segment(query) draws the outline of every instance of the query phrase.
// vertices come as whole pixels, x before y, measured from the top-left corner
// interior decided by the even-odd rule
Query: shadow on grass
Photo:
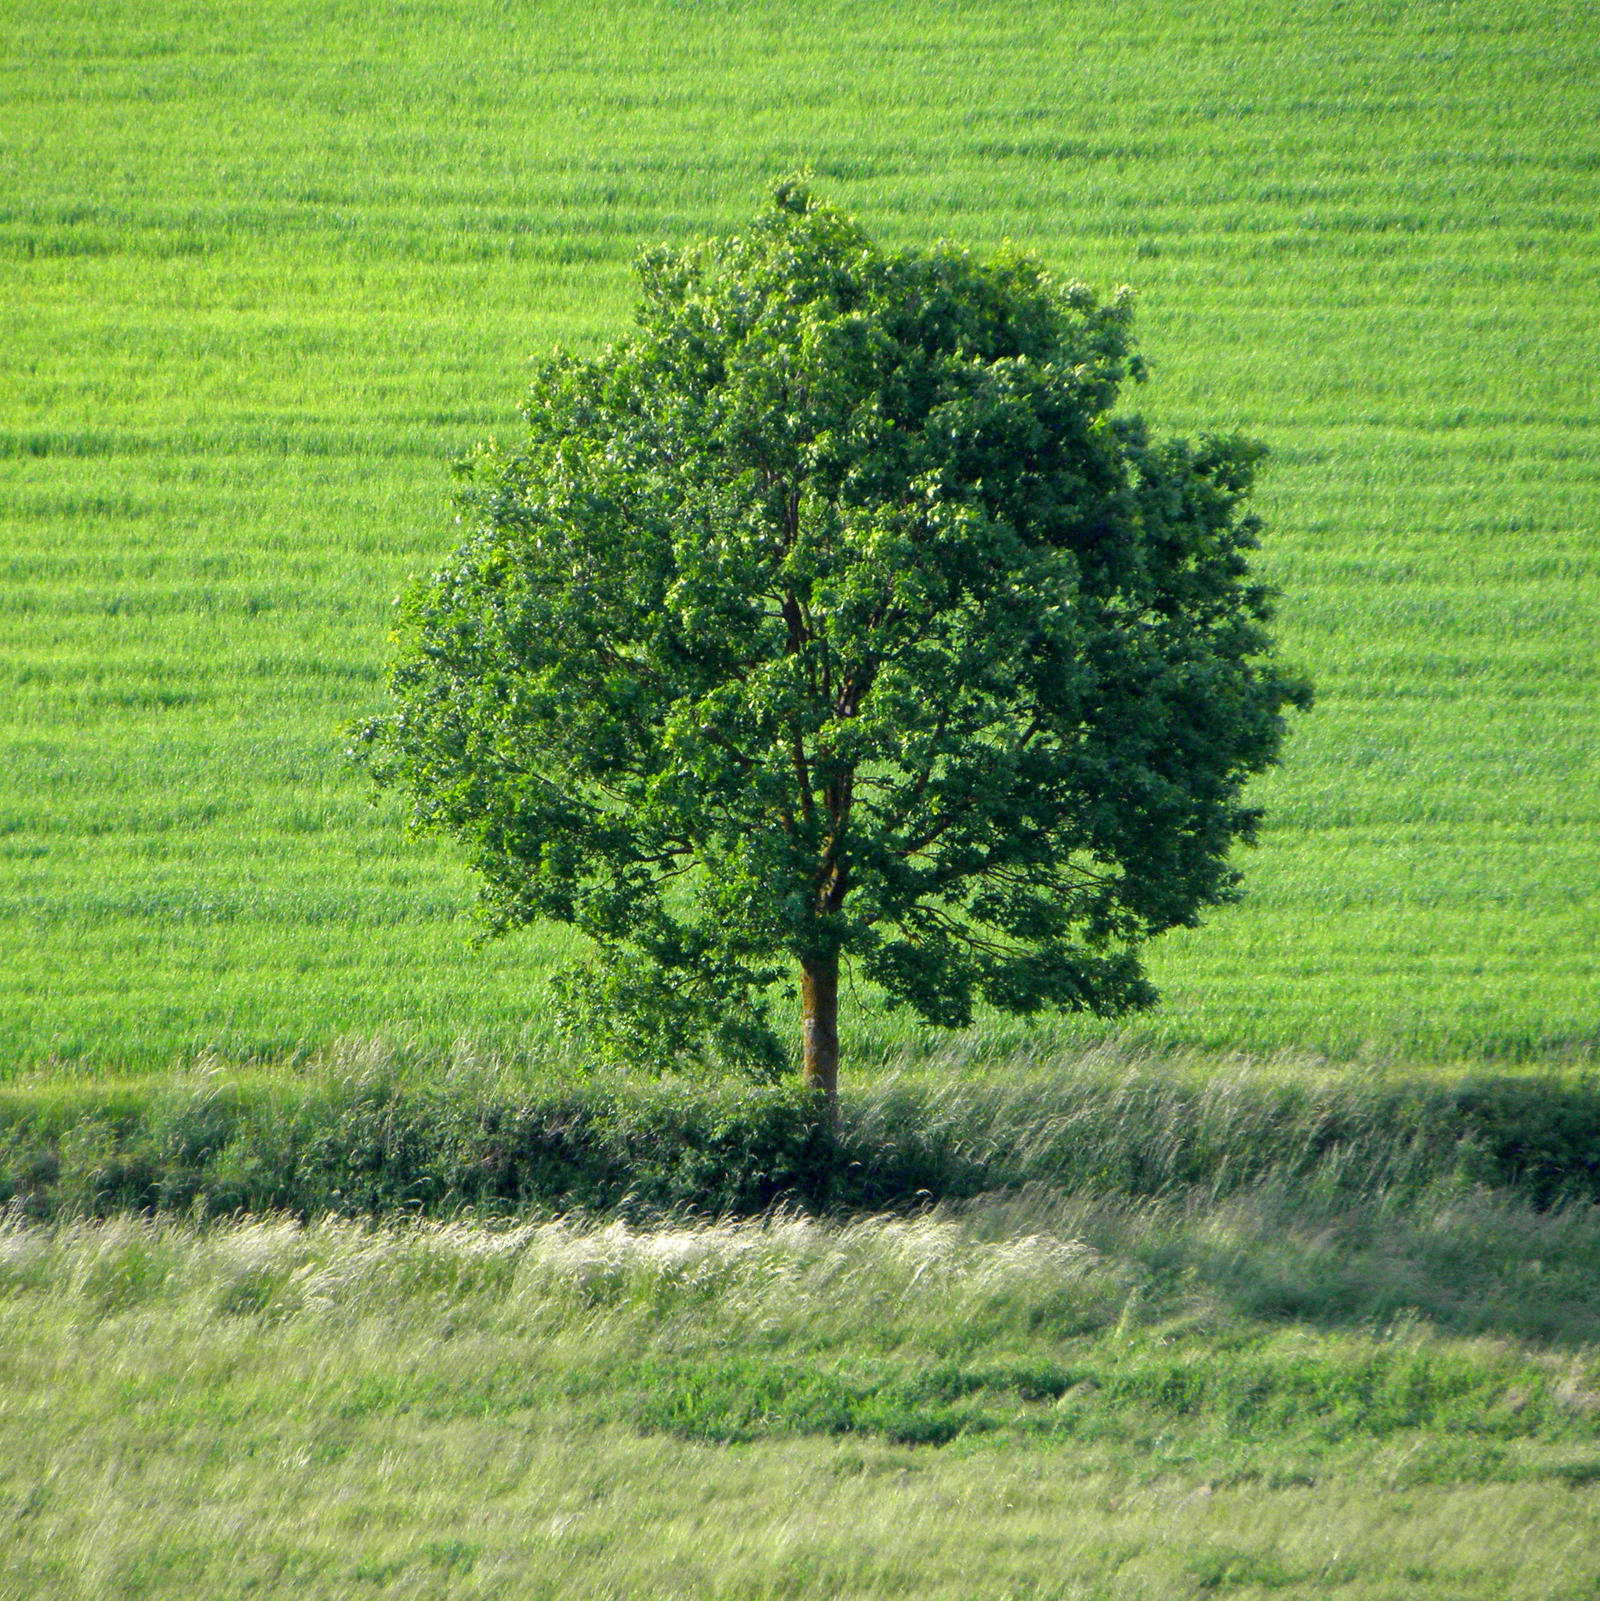
[[[1142,1201],[1116,1196],[1036,1193],[981,1201],[969,1208],[970,1227],[998,1238],[1030,1223],[1081,1240],[1131,1273],[1129,1316],[1143,1327],[1165,1325],[1175,1332],[1245,1323],[1388,1331],[1414,1327],[1456,1337],[1489,1337],[1560,1348],[1600,1347],[1600,1206],[1576,1199],[1540,1209],[1515,1192],[1443,1183],[1406,1195],[1313,1195],[1271,1178],[1217,1199],[1171,1196]]]

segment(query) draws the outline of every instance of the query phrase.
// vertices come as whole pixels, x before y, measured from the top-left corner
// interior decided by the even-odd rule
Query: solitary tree
[[[1246,568],[1260,525],[1243,507],[1262,448],[1240,438],[1154,439],[1137,416],[1113,411],[1124,381],[1142,378],[1125,291],[1104,303],[1020,253],[982,262],[959,248],[888,251],[796,180],[782,184],[748,233],[643,257],[637,330],[590,361],[558,353],[537,370],[516,448],[483,447],[461,468],[464,544],[403,600],[389,680],[395,707],[359,727],[355,749],[379,781],[410,793],[413,823],[466,844],[494,930],[552,918],[588,935],[593,954],[557,982],[564,1017],[593,1043],[634,1060],[704,1058],[781,1068],[767,997],[798,971],[804,1080],[835,1099],[841,956],[931,1024],[964,1026],[978,997],[1012,1014],[1056,1008],[1113,1016],[1155,1001],[1138,959],[1143,941],[1238,893],[1228,848],[1257,830],[1241,786],[1278,757],[1285,704],[1308,705],[1310,691],[1273,662],[1269,596]]]

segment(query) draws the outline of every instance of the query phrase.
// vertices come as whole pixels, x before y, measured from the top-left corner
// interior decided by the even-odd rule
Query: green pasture
[[[995,3],[569,4],[19,4],[0,20],[0,1063],[116,1070],[195,1056],[282,1058],[384,1030],[421,1043],[541,1044],[544,975],[563,942],[530,934],[472,949],[469,880],[443,849],[403,838],[395,806],[373,808],[342,755],[341,724],[378,706],[389,601],[452,543],[447,463],[482,436],[510,432],[528,356],[559,341],[587,349],[626,328],[635,250],[740,225],[773,177],[810,162],[822,188],[887,239],[1027,244],[1067,277],[1136,285],[1153,380],[1137,402],[1169,429],[1245,428],[1271,445],[1262,569],[1283,587],[1283,648],[1320,690],[1259,797],[1269,816],[1244,902],[1152,953],[1166,1006],[1136,1029],[1146,1044],[1412,1059],[1593,1059],[1600,1036],[1600,362],[1600,10],[1592,4]],[[855,1062],[927,1044],[859,996]],[[992,1023],[971,1048],[1009,1052],[1028,1030]],[[1047,1024],[1035,1047],[1086,1031]]]
[[[1510,1195],[1440,1194],[1401,1215],[1376,1198],[1345,1211],[1309,1208],[1269,1185],[1211,1205],[1038,1197],[978,1205],[961,1214],[825,1224],[793,1217],[646,1232],[557,1221],[491,1230],[473,1222],[384,1226],[257,1219],[206,1229],[152,1219],[0,1228],[0,1594],[78,1600],[261,1596],[587,1598],[1040,1598],[1152,1601],[1211,1596],[1430,1601],[1568,1601],[1593,1595],[1600,1566],[1597,1224],[1593,1206],[1536,1214]]]

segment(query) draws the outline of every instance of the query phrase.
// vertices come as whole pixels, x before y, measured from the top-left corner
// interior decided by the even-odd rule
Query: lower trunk
[[[801,992],[803,1023],[803,1083],[825,1096],[830,1120],[836,1119],[837,1105],[839,955],[836,951],[824,956],[803,960],[801,964]]]

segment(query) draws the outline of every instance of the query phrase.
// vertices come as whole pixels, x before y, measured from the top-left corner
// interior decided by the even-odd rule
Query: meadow
[[[418,1056],[397,1073],[393,1050],[367,1045],[325,1079],[280,1071],[65,1079],[0,1088],[0,1597],[149,1600],[207,1595],[642,1598],[1306,1597],[1570,1600],[1600,1584],[1600,1113],[1594,1076],[1394,1077],[1291,1060],[1221,1069],[1211,1057],[1129,1059],[1123,1046],[1049,1064],[1016,1060],[982,1075],[948,1061],[848,1094],[831,1138],[811,1097],[765,1087],[527,1076],[526,1061]]]
[[[1074,1597],[1560,1598],[1600,1594],[1600,1086],[1600,672],[1600,8],[1360,1],[620,0],[615,4],[19,0],[0,12],[0,1530],[0,1597]],[[1281,588],[1282,649],[1319,691],[1257,795],[1268,819],[1242,902],[1151,950],[1163,1008],[1125,1027],[985,1019],[953,1039],[914,1028],[849,987],[842,1128],[830,1135],[790,1090],[608,1079],[550,1036],[544,977],[569,946],[548,930],[474,946],[471,883],[448,849],[412,838],[346,762],[344,726],[379,707],[391,599],[453,543],[448,464],[484,436],[512,434],[528,358],[559,343],[589,351],[627,330],[635,252],[741,226],[775,177],[809,163],[820,189],[888,241],[1027,246],[1066,278],[1134,286],[1152,382],[1133,399],[1165,430],[1244,430],[1269,444],[1260,571]]]
[[[300,1061],[352,1036],[545,1048],[544,972],[567,948],[554,933],[472,947],[472,886],[446,849],[404,838],[396,806],[373,807],[343,756],[342,725],[379,705],[389,601],[452,542],[447,463],[485,435],[510,433],[526,358],[559,342],[588,349],[626,329],[636,249],[738,226],[776,174],[810,162],[820,187],[887,239],[1026,244],[1065,276],[1135,285],[1153,378],[1137,402],[1165,428],[1242,428],[1270,444],[1261,569],[1282,588],[1282,645],[1321,695],[1258,795],[1269,819],[1243,902],[1151,952],[1166,1003],[1130,1036],[1157,1045],[1411,1061],[1592,1061],[1600,1031],[1600,720],[1595,643],[1600,584],[1599,26],[1593,5],[1005,4],[788,5],[442,6],[55,5],[26,0],[0,21],[0,275],[6,312],[0,387],[0,1072],[146,1070],[186,1059]],[[845,1071],[932,1050],[935,1041],[855,995]],[[975,1056],[1082,1043],[1102,1030],[983,1021],[965,1045]]]
[[[1600,1366],[1600,1232],[1592,1205],[1538,1213],[1512,1200],[1442,1193],[1397,1218],[1377,1198],[1331,1213],[1269,1184],[1210,1205],[1021,1196],[951,1214],[827,1224],[795,1217],[649,1231],[562,1221],[517,1225],[246,1222],[204,1230],[153,1220],[0,1227],[0,1593],[22,1597],[316,1596],[1113,1598],[1134,1601],[1213,1595],[1566,1601],[1593,1594],[1600,1569]],[[1536,1309],[1553,1288],[1562,1294],[1554,1322]]]

